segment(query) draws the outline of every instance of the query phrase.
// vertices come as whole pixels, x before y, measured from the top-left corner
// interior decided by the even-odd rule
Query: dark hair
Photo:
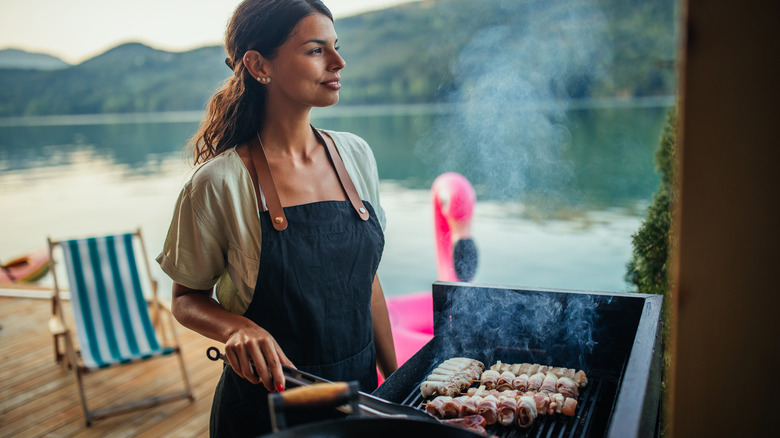
[[[266,89],[251,76],[244,65],[242,60],[245,53],[250,50],[257,50],[265,59],[273,59],[277,54],[278,49],[288,38],[293,30],[303,18],[316,13],[321,13],[333,20],[330,10],[319,0],[246,0],[237,6],[226,32],[225,49],[228,57],[224,62],[233,69],[234,74],[210,100],[205,117],[201,123],[198,131],[190,141],[196,165],[220,154],[229,148],[245,142],[259,130],[265,106],[266,96]]]

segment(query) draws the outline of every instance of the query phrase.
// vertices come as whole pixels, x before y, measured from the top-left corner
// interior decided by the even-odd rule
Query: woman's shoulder
[[[226,227],[232,224],[239,224],[231,229],[241,226],[241,221],[245,222],[251,220],[252,214],[256,215],[257,208],[250,176],[236,150],[232,148],[201,164],[193,170],[180,195],[187,202],[191,204],[196,213],[202,220],[211,224],[215,227]]]
[[[220,154],[197,166],[191,173],[188,184],[191,190],[200,190],[219,187],[232,186],[241,176],[242,162],[234,147]]]
[[[348,132],[333,131],[327,130],[323,130],[334,142],[339,152],[344,160],[350,160],[362,163],[368,160],[372,163],[374,159],[372,150],[366,141],[361,137],[355,134]]]
[[[361,137],[353,133],[349,132],[322,130],[324,132],[333,139],[339,150],[344,149],[352,149],[363,150],[370,149],[368,143]]]

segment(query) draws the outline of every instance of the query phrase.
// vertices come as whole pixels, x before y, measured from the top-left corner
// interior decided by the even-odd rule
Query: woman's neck
[[[309,111],[301,112],[297,114],[282,114],[272,111],[267,113],[262,125],[260,135],[266,154],[279,156],[283,155],[308,156],[314,148],[318,148],[318,143],[311,129]]]

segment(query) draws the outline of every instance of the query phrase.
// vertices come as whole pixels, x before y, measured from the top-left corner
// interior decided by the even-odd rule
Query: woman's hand
[[[225,354],[232,369],[241,377],[255,384],[262,383],[269,392],[280,392],[284,390],[285,384],[282,365],[294,367],[270,333],[248,320],[247,323],[231,334],[225,343]]]
[[[282,365],[294,366],[281,349],[273,337],[265,330],[243,316],[226,311],[212,298],[210,290],[196,290],[174,282],[173,289],[172,311],[175,317],[181,324],[209,338],[225,343],[225,353],[229,364],[236,373],[254,384],[261,383],[271,392],[284,390],[285,386]],[[252,371],[252,362],[257,370],[257,376]]]

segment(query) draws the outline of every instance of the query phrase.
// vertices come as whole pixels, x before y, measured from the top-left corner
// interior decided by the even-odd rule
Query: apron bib
[[[262,239],[260,268],[254,295],[244,315],[270,333],[276,340],[289,359],[301,370],[335,381],[358,381],[362,391],[371,392],[377,387],[376,361],[371,310],[372,285],[384,246],[384,236],[372,206],[367,203],[357,206],[351,201],[324,201],[274,210],[260,212]],[[212,437],[220,436],[231,437],[255,436],[270,432],[267,392],[262,384],[254,385],[234,373],[231,367],[226,365],[216,389],[211,415],[210,431]],[[287,413],[288,425],[320,420],[336,415],[330,410],[326,412]],[[271,194],[262,176],[259,180],[266,199],[279,196],[275,193]],[[328,151],[332,161],[340,161],[338,154]],[[284,229],[279,230],[279,216],[284,217]],[[348,191],[344,180],[339,173],[342,186]],[[265,170],[254,163],[260,174]]]

